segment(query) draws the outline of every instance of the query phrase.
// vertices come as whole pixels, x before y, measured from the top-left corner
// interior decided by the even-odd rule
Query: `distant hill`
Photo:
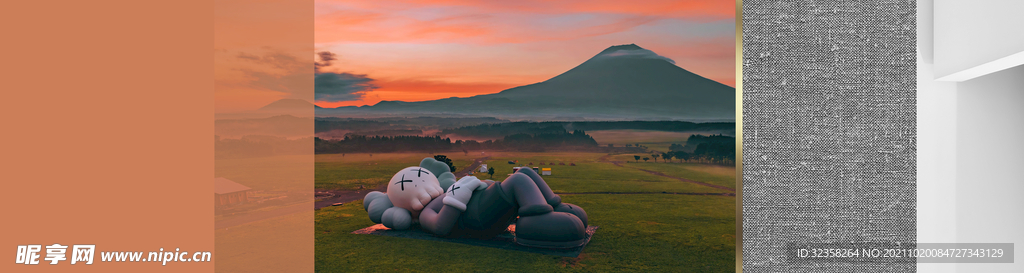
[[[589,132],[603,130],[649,130],[673,132],[697,132],[734,135],[735,131],[735,122],[727,122],[696,123],[681,121],[599,121],[555,122],[550,121],[546,122],[513,122],[484,124],[445,129],[440,132],[441,135],[454,135],[485,138],[499,138],[504,136],[522,133],[532,134],[553,133],[574,130],[581,130]]]
[[[317,116],[430,115],[447,116],[483,116],[510,119],[551,120],[677,120],[700,121],[735,121],[735,88],[713,81],[679,67],[669,59],[633,44],[609,47],[576,67],[545,81],[504,90],[499,93],[462,98],[452,98],[418,102],[384,101],[372,106],[328,108],[316,109]]]
[[[258,109],[252,111],[248,111],[224,113],[219,113],[215,114],[215,119],[235,120],[242,119],[262,119],[284,115],[305,118],[313,118],[315,114],[315,110],[321,108],[308,101],[300,99],[281,99],[270,103]]]
[[[321,108],[309,102],[301,99],[280,99],[258,109],[258,111],[307,111],[312,108]]]
[[[281,115],[265,118],[229,119],[215,119],[214,130],[215,135],[222,137],[237,138],[242,136],[257,135],[284,137],[311,137],[314,129],[314,119],[309,117],[297,117],[289,115]]]

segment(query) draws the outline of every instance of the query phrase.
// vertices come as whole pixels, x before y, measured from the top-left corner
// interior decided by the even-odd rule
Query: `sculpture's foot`
[[[588,227],[588,220],[587,213],[580,207],[576,205],[568,203],[561,203],[560,205],[555,207],[553,211],[559,212],[563,212],[572,214],[576,216],[582,222],[584,227]]]
[[[553,194],[552,195],[552,196],[546,198],[546,202],[551,206],[557,208],[561,203],[562,205],[560,196]]]
[[[520,216],[516,224],[515,235],[517,244],[531,247],[554,248],[573,248],[583,245],[586,241],[586,227],[580,219],[574,214],[563,212],[551,212],[551,213],[529,216]]]

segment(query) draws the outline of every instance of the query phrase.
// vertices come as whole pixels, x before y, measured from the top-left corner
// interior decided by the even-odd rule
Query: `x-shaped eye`
[[[421,177],[422,172],[423,173],[427,173],[427,171],[425,171],[421,168],[417,170],[417,177]]]
[[[400,184],[401,186],[401,190],[404,191],[404,183],[408,183],[415,182],[412,180],[407,180],[404,178],[404,174],[403,173],[402,180],[399,181],[394,184]]]

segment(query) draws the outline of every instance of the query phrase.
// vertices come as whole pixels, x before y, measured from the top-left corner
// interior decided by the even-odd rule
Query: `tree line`
[[[468,140],[457,140],[453,141],[449,138],[443,138],[439,136],[370,136],[352,135],[346,136],[342,139],[330,140],[315,138],[314,143],[314,149],[316,153],[341,153],[432,152],[480,150],[520,151],[537,152],[553,149],[593,149],[598,148],[597,141],[580,129],[569,132],[564,130],[556,133],[545,133],[531,134],[521,133],[504,136],[502,139],[482,141]]]
[[[735,146],[735,137],[720,135],[712,135],[708,136],[700,135],[691,135],[688,139],[685,145],[677,144],[671,144],[668,152],[655,153],[648,156],[633,155],[636,162],[642,159],[646,162],[652,158],[656,163],[660,157],[663,161],[672,162],[673,158],[681,162],[692,162],[716,164],[735,164],[736,151]]]
[[[519,133],[529,133],[533,134],[559,132],[566,130],[583,130],[587,131],[604,130],[622,130],[626,129],[668,131],[673,132],[716,131],[726,131],[730,132],[735,130],[735,122],[721,122],[699,123],[680,121],[585,121],[583,122],[512,122],[484,124],[445,129],[440,133],[445,135],[452,134],[477,137],[499,137]]]
[[[260,135],[248,135],[237,139],[227,138],[222,138],[218,136],[214,136],[214,141],[215,157],[219,159],[224,158],[240,158],[261,157],[281,155],[285,155],[308,154],[315,139],[309,137],[297,139],[288,139],[283,137]]]

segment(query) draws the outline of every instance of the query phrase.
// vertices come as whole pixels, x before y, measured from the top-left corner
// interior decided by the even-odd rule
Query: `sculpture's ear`
[[[412,218],[411,214],[408,210],[401,208],[397,207],[393,207],[386,210],[385,211],[382,216],[382,222],[384,226],[392,229],[401,230],[409,229],[412,224]]]
[[[439,176],[438,179],[440,186],[446,193],[448,188],[452,185],[456,183],[456,179],[455,175],[450,172],[446,172]]]
[[[364,205],[371,221],[375,223],[382,223],[382,216],[386,210],[394,207],[394,206],[386,194],[374,191],[368,194],[364,200]]]
[[[450,169],[447,164],[436,160],[433,158],[427,157],[422,160],[419,166],[428,170],[435,175],[435,177],[440,178],[441,175],[446,172],[450,172]]]

